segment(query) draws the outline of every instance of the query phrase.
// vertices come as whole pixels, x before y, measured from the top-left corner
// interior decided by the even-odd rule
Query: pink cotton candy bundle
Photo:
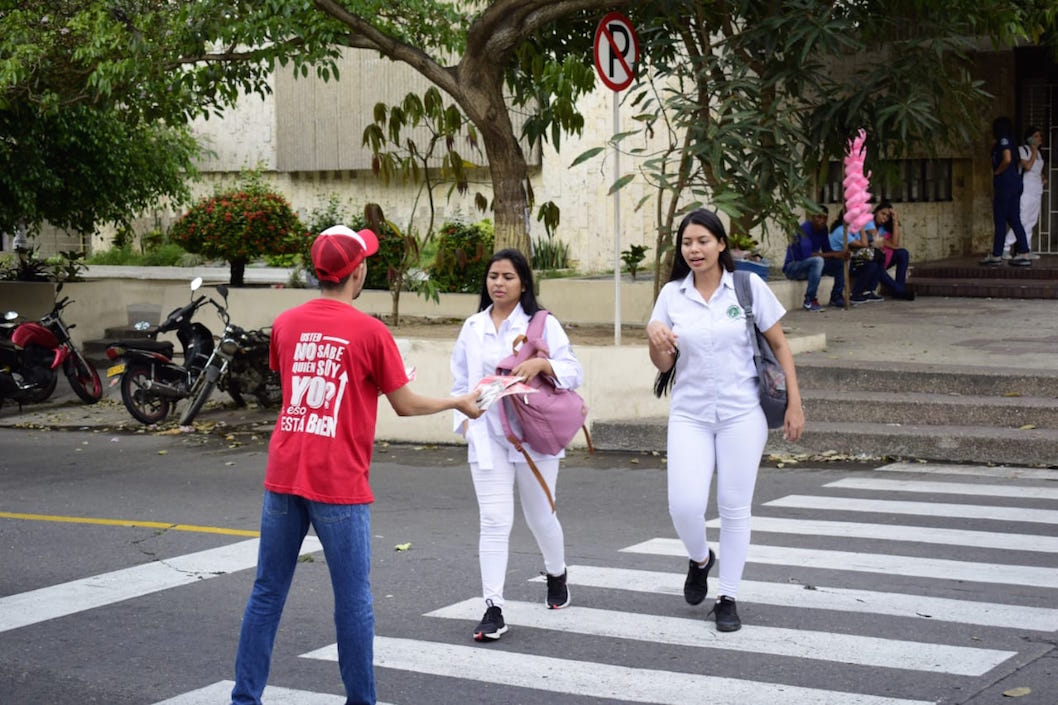
[[[843,181],[845,204],[845,212],[844,219],[849,232],[859,232],[870,222],[873,216],[868,202],[872,198],[868,190],[870,173],[865,175],[863,170],[866,134],[864,129],[860,129],[856,137],[848,141],[848,150],[844,160],[845,177]]]

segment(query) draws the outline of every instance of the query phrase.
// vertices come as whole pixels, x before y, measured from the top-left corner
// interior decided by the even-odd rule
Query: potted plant
[[[769,262],[758,251],[759,243],[749,235],[732,233],[728,238],[729,244],[735,263],[736,269],[743,269],[754,272],[766,280],[769,272]]]

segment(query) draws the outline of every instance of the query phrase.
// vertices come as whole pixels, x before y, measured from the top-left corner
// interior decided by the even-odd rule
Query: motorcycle
[[[262,407],[271,408],[279,405],[282,401],[282,392],[278,373],[270,369],[269,362],[270,334],[264,330],[246,330],[232,323],[227,310],[227,287],[222,285],[217,289],[224,299],[224,307],[218,306],[218,312],[225,326],[223,335],[207,361],[203,372],[196,380],[191,392],[192,400],[181,416],[180,425],[189,425],[197,415],[216,387],[228,392],[241,405],[241,393],[252,392]]]
[[[202,374],[216,357],[213,334],[201,322],[191,320],[200,307],[210,304],[217,309],[227,328],[229,321],[227,310],[227,286],[219,286],[217,290],[224,298],[224,306],[205,296],[193,296],[203,282],[200,277],[191,281],[191,299],[189,303],[172,311],[160,325],[153,329],[145,324],[137,324],[137,328],[148,332],[148,338],[123,340],[108,346],[106,353],[109,359],[118,362],[107,369],[107,377],[120,384],[123,403],[134,418],[144,424],[155,424],[165,419],[180,399],[194,397],[196,401],[207,378]],[[268,368],[268,334],[252,330],[253,345],[247,345],[246,364],[232,367],[240,373],[233,377],[230,370],[224,375],[217,374],[209,389],[216,385],[227,391],[238,405],[243,405],[242,390],[254,391],[262,405],[279,404],[260,370],[259,360],[263,360],[264,370]],[[175,332],[183,352],[183,365],[174,362],[174,344],[156,339],[160,333]],[[195,412],[205,403],[203,398]],[[277,376],[273,388],[278,389]]]
[[[0,337],[0,403],[6,398],[24,402],[36,403],[46,400],[55,390],[58,378],[58,368],[62,369],[76,395],[87,404],[97,403],[102,398],[102,385],[97,371],[84,357],[70,337],[70,332],[77,324],[67,325],[61,315],[62,310],[72,302],[68,296],[56,301],[52,310],[37,322],[14,323],[19,315],[11,310],[5,314],[5,332]],[[63,289],[61,281],[56,288],[57,295]]]

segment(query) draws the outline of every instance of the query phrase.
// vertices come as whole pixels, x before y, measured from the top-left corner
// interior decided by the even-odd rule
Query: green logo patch
[[[738,306],[732,304],[727,310],[728,317],[732,319],[736,319],[740,316],[741,310]]]

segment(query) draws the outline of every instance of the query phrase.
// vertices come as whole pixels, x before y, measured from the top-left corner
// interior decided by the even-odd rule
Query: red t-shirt
[[[388,394],[409,382],[400,353],[386,325],[343,302],[320,297],[280,314],[273,323],[269,364],[282,375],[283,403],[269,446],[269,455],[264,485],[268,490],[332,504],[365,504],[374,501],[368,480],[380,393]]]

